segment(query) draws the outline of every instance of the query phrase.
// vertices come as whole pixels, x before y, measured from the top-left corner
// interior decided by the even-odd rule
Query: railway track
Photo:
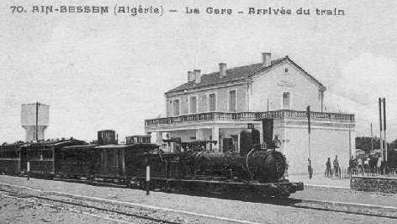
[[[23,186],[0,183],[0,191],[14,197],[34,199],[42,201],[42,203],[64,207],[73,211],[79,211],[88,214],[101,217],[105,219],[116,220],[121,223],[134,221],[140,223],[215,223],[242,223],[251,224],[256,223],[247,221],[214,216],[184,211],[132,203],[100,198],[82,196],[50,191],[43,191]],[[292,199],[274,200],[269,200],[263,203],[275,204],[275,205],[292,207],[300,209],[310,209],[345,213],[359,215],[397,219],[397,208],[389,206],[381,206],[327,201]]]
[[[155,218],[148,216],[142,211],[124,211],[120,209],[118,211],[110,206],[96,205],[92,203],[83,202],[78,200],[67,198],[62,198],[58,197],[57,199],[35,195],[29,195],[12,192],[4,190],[0,190],[6,197],[10,197],[24,200],[33,203],[37,203],[41,205],[63,210],[67,210],[73,212],[97,217],[106,220],[113,221],[119,223],[168,223],[166,224],[182,223],[175,221],[171,221],[160,218]]]
[[[201,214],[178,210],[145,205],[106,199],[69,194],[59,192],[43,191],[29,187],[7,184],[0,183],[0,191],[7,196],[30,201],[34,200],[39,202],[40,204],[61,209],[66,209],[70,211],[98,217],[104,219],[122,223],[137,223],[141,224],[152,223],[178,224],[191,223],[230,223],[253,224],[259,224],[259,223],[216,216]]]
[[[88,212],[77,209],[70,206],[65,206],[67,205],[59,203],[54,203],[54,201],[43,200],[39,198],[35,197],[27,196],[23,196],[19,195],[17,196],[6,191],[0,190],[0,195],[3,197],[16,199],[23,200],[29,203],[33,204],[37,204],[41,206],[45,206],[59,210],[67,210],[72,212],[99,218],[102,220],[106,220],[118,223],[129,223],[124,217],[124,221],[121,217],[116,218],[112,215],[108,213],[102,213],[96,212],[92,210]]]
[[[309,209],[321,210],[326,211],[341,212],[349,214],[364,215],[378,217],[397,219],[397,207],[387,206],[381,206],[368,204],[356,203],[351,203],[332,201],[311,200],[303,199],[286,198],[280,199],[262,199],[257,197],[257,195],[254,195],[247,200],[254,201],[262,203],[274,204],[283,206],[287,206],[296,208]],[[106,182],[96,181],[92,183],[90,183],[98,186],[119,187],[129,187],[123,184]],[[62,181],[84,183],[88,184],[88,182],[83,180],[71,179],[63,179],[59,178],[58,180]],[[231,198],[226,195],[225,198]]]

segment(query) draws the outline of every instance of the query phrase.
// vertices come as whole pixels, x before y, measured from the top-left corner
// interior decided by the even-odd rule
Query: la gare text
[[[328,9],[314,8],[316,9],[302,8],[298,8],[294,10],[292,9],[282,7],[278,8],[269,7],[263,8],[250,7],[245,11],[237,11],[237,14],[260,15],[313,15],[311,14],[318,15],[336,15],[341,16],[345,15],[345,11],[342,9],[334,8]],[[236,14],[235,10],[231,8],[218,8],[208,7],[204,9],[196,8],[185,7],[185,14],[201,14],[203,13],[213,15],[229,15]]]

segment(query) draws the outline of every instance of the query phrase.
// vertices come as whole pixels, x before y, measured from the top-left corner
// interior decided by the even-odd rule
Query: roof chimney
[[[193,74],[194,72],[195,80],[196,83],[200,83],[201,81],[201,70],[197,69],[194,69]]]
[[[270,66],[271,64],[271,53],[269,52],[264,52],[263,54],[262,52],[263,62],[263,66],[266,67]]]
[[[187,77],[187,81],[190,82],[195,80],[195,75],[192,71],[188,71]]]
[[[219,71],[220,77],[225,77],[226,75],[226,67],[227,67],[226,63],[219,63]]]

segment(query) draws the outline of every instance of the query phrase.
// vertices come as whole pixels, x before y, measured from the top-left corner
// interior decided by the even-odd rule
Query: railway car
[[[16,175],[20,173],[20,169],[21,163],[19,148],[23,145],[23,142],[17,142],[12,144],[8,144],[4,143],[5,144],[0,145],[0,173],[2,173],[10,175]]]
[[[98,159],[95,148],[98,145],[94,144],[81,144],[79,145],[65,146],[56,151],[55,158],[55,174],[57,177],[70,178],[80,178],[82,177],[91,178],[95,172],[96,166]]]
[[[122,145],[102,145],[95,147],[96,152],[99,157],[97,165],[96,164],[97,169],[95,175],[96,177],[113,178],[115,177],[120,178],[128,178],[134,177],[140,175],[138,167],[142,167],[144,162],[146,153],[155,149],[159,147],[153,144],[137,143],[138,144]]]
[[[142,155],[154,149],[159,147],[156,145],[142,143],[139,141],[146,138],[139,138],[133,139],[136,141],[128,141],[130,138],[128,137],[126,138],[129,144],[118,144],[117,135],[114,130],[103,130],[98,132],[98,144],[95,148],[95,165],[92,166],[95,167],[95,172],[94,176],[96,177],[108,179],[117,178],[124,180],[138,175],[135,168],[141,161]]]
[[[150,143],[138,143],[141,141],[129,142],[131,144],[118,144],[116,137],[117,136],[113,130],[103,130],[98,132],[98,138],[95,144],[89,144],[65,146],[58,150],[56,154],[55,174],[60,177],[73,178],[84,178],[92,180],[117,181],[126,181],[130,179],[133,179],[139,175],[144,176],[144,175],[139,168],[144,167],[144,163],[147,153],[158,149],[158,146]]]
[[[55,175],[55,170],[57,161],[57,157],[56,155],[63,147],[72,145],[85,144],[85,142],[77,139],[69,138],[71,139],[63,139],[51,140],[35,142],[27,143],[23,145],[19,148],[20,161],[20,171],[25,173],[29,171],[29,174],[35,176],[42,176],[51,177]]]

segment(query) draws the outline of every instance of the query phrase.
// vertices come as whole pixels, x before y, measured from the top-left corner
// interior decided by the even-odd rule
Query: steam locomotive
[[[104,130],[98,132],[98,138],[96,142],[90,143],[75,139],[61,139],[27,143],[19,142],[12,144],[4,144],[0,146],[0,173],[15,175],[27,174],[38,177],[83,180],[88,183],[109,182],[122,184],[135,188],[158,190],[169,192],[188,192],[208,195],[215,194],[242,194],[247,193],[259,195],[266,197],[287,197],[292,193],[303,189],[303,183],[292,183],[284,178],[284,173],[287,168],[285,157],[278,151],[261,147],[257,144],[252,144],[252,149],[244,154],[232,153],[216,153],[203,151],[201,146],[209,142],[198,141],[186,143],[180,142],[182,150],[178,152],[163,152],[158,145],[150,144],[150,136],[136,136],[128,139],[127,144],[118,144],[114,130]],[[150,167],[150,182],[147,182],[147,168]]]

